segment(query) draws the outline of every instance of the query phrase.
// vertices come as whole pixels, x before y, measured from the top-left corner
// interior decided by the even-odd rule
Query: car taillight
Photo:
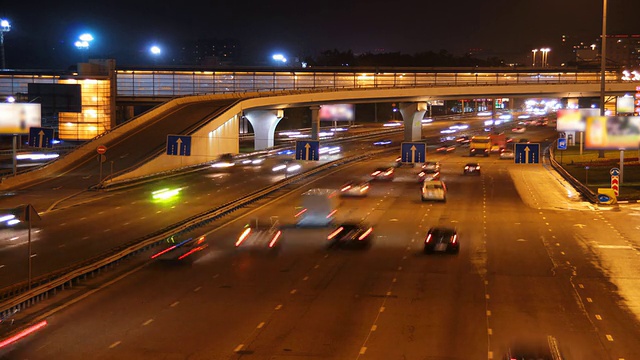
[[[457,235],[453,235],[452,238],[451,242],[452,244],[456,244],[457,240]]]
[[[370,228],[362,234],[358,239],[358,240],[362,240],[366,238],[372,231],[374,229]]]
[[[327,219],[331,218],[337,211],[337,209],[335,209],[326,216]]]
[[[350,185],[344,187],[340,190],[344,192],[345,191],[349,190],[351,187]]]
[[[368,190],[369,186],[365,186],[361,188],[360,191],[360,192],[364,192]]]
[[[279,230],[272,239],[268,246],[271,248],[275,245],[281,234],[281,231]]]
[[[343,227],[339,227],[339,228],[330,234],[327,238],[327,240],[331,240],[332,239],[337,235],[344,229]]]
[[[251,228],[247,228],[240,236],[236,242],[235,245],[237,247],[244,241],[251,231]]]
[[[394,172],[390,170],[390,171],[385,172],[385,176],[388,176],[392,174]]]
[[[477,171],[478,170],[480,169],[480,168],[479,164],[478,166],[475,167]]]
[[[425,243],[429,243],[431,241],[432,235],[433,234],[428,234],[427,238],[425,239]]]
[[[376,176],[381,173],[380,172],[380,171],[376,171],[372,173],[371,176]]]

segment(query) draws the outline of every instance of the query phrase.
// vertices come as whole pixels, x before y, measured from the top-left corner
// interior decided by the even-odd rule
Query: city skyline
[[[291,58],[315,55],[327,49],[350,50],[357,54],[396,52],[407,54],[444,50],[459,56],[470,52],[486,54],[524,63],[534,48],[552,48],[548,63],[559,65],[557,57],[563,35],[585,42],[596,41],[601,31],[602,0],[580,1],[580,5],[554,2],[546,0],[535,3],[514,3],[498,0],[480,7],[474,2],[463,0],[454,6],[444,3],[429,3],[407,0],[391,3],[379,0],[347,3],[330,0],[320,4],[308,4],[286,0],[275,4],[219,1],[215,2],[187,1],[178,8],[170,8],[148,1],[98,3],[79,8],[67,0],[55,2],[10,3],[0,9],[0,17],[11,22],[11,31],[5,34],[5,54],[8,68],[63,68],[92,57],[115,58],[118,63],[134,65],[153,64],[175,64],[182,47],[202,39],[237,40],[245,63],[269,65],[270,54],[280,52]],[[629,14],[640,12],[640,3],[633,0],[608,1],[608,34],[639,34],[640,27]],[[88,49],[81,51],[73,46],[81,33],[90,33],[95,37]],[[163,50],[154,59],[148,51],[154,44]]]

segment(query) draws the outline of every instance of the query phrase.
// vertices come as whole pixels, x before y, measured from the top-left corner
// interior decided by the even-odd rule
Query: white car
[[[511,150],[506,150],[501,153],[500,154],[500,159],[514,159],[514,152]]]
[[[526,128],[524,127],[517,127],[510,130],[514,133],[524,133],[526,130]]]
[[[447,191],[446,186],[443,181],[438,180],[433,181],[424,181],[422,186],[421,193],[421,197],[422,201],[427,201],[432,200],[446,202],[446,195]]]

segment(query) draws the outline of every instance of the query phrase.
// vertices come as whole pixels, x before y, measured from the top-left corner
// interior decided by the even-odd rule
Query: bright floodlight
[[[6,32],[10,31],[10,26],[11,28],[9,21],[5,19],[0,19],[0,27],[2,28],[1,30],[2,32]]]
[[[85,34],[80,35],[79,38],[81,41],[88,42],[93,41],[94,39],[92,35],[88,33],[83,33]]]
[[[161,54],[161,50],[160,47],[156,46],[152,46],[150,49],[150,52],[155,55],[157,55]]]
[[[74,43],[74,45],[79,49],[88,49],[89,45],[89,42],[87,41],[83,41],[79,40]]]
[[[287,62],[286,56],[285,58],[284,55],[280,54],[274,54],[272,57],[273,60],[278,61],[285,63]]]

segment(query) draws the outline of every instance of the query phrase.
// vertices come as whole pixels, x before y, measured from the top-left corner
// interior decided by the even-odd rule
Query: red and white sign
[[[103,155],[101,154],[105,154],[107,150],[107,147],[103,145],[101,145],[96,148],[97,153]]]
[[[619,194],[619,176],[611,176],[611,187],[614,191],[615,195],[618,196]]]

